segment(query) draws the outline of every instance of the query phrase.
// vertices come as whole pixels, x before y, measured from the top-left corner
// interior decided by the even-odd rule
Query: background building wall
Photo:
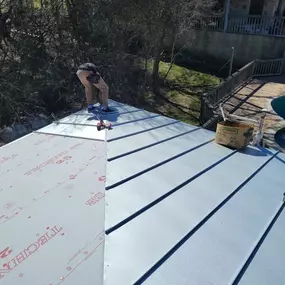
[[[235,16],[244,16],[249,15],[250,11],[250,6],[251,0],[231,0],[230,9],[230,15]],[[279,0],[265,0],[264,3],[262,16],[274,16],[276,10],[278,6]],[[283,2],[284,2],[284,0],[280,0]],[[263,0],[259,0],[261,1]]]
[[[182,46],[189,43],[188,52],[194,56],[200,58],[214,59],[220,61],[225,61],[229,59],[232,51],[232,47],[235,47],[235,64],[240,65],[244,65],[253,60],[258,59],[269,59],[283,57],[285,49],[285,38],[279,37],[254,35],[238,34],[201,30],[197,30],[195,38],[194,39],[192,34],[185,34],[179,41],[179,45]]]
[[[231,0],[230,11],[230,15],[237,16],[245,16],[249,14],[249,12],[250,0]]]

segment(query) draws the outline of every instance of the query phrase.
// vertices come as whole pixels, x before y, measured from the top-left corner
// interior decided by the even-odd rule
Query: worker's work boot
[[[93,105],[88,105],[88,110],[87,108],[88,112],[89,113],[95,112],[93,111],[97,108]]]

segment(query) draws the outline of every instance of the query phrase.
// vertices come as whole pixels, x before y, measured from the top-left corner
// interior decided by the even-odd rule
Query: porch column
[[[224,20],[224,32],[226,32],[228,27],[228,20],[230,5],[230,1],[232,0],[225,0],[225,5]]]

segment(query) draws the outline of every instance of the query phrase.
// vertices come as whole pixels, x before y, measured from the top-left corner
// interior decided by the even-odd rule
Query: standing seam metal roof
[[[284,226],[285,218],[283,197],[285,182],[283,175],[285,167],[285,156],[277,151],[249,146],[243,151],[233,150],[214,143],[215,133],[207,130],[116,102],[111,100],[109,105],[118,110],[118,114],[109,115],[108,119],[113,122],[114,129],[106,132],[97,132],[94,127],[98,121],[84,110],[60,120],[60,124],[47,126],[30,137],[56,135],[57,143],[48,145],[45,138],[43,152],[54,151],[51,147],[57,147],[60,152],[63,147],[71,147],[74,152],[74,142],[78,147],[84,142],[85,147],[75,148],[74,161],[79,166],[90,160],[81,172],[88,171],[78,182],[74,181],[73,187],[84,192],[73,202],[73,206],[78,206],[89,196],[99,204],[99,208],[77,210],[72,214],[73,220],[58,219],[65,223],[67,234],[75,229],[76,222],[85,221],[81,227],[81,231],[72,233],[76,237],[76,247],[91,244],[89,239],[98,232],[101,242],[97,239],[92,245],[100,248],[98,255],[92,255],[85,263],[78,260],[73,261],[79,270],[66,274],[65,284],[101,284],[102,244],[103,198],[98,202],[93,196],[102,186],[98,181],[103,181],[101,160],[104,158],[102,141],[107,141],[107,164],[105,200],[106,204],[105,223],[105,257],[104,284],[109,285],[153,284],[158,285],[235,284],[284,285],[285,275],[284,267],[285,259],[285,235]],[[72,169],[72,165],[68,165],[65,170],[58,171],[54,177],[66,176]],[[66,244],[55,244],[62,256],[67,255]],[[45,163],[46,171],[55,170],[52,163]],[[94,185],[91,177],[93,172],[100,178]],[[67,185],[63,184],[59,186],[60,193],[65,193]],[[59,273],[63,264],[53,263]],[[9,275],[1,280],[5,285],[15,283],[7,283]],[[71,249],[75,243],[67,238],[67,242]],[[44,178],[42,174],[35,180],[37,184]],[[11,232],[4,237],[7,242],[11,236]],[[28,149],[28,142],[24,137],[23,142]],[[45,219],[45,213],[41,212],[40,218]],[[69,146],[64,146],[64,142],[67,138]],[[62,205],[67,202],[62,195]],[[59,205],[54,202],[54,210]],[[0,174],[6,172],[1,168]],[[95,228],[89,226],[91,221]],[[83,218],[88,214],[89,219]],[[3,228],[0,224],[1,234]],[[44,197],[43,202],[48,200]]]
[[[285,182],[283,175],[285,168],[285,156],[277,151],[249,146],[243,151],[234,150],[218,145],[214,141],[215,133],[171,119],[159,116],[155,120],[161,120],[160,127],[147,118],[136,123],[122,125],[107,133],[108,151],[106,194],[106,210],[105,285],[154,284],[170,285],[209,284],[284,284],[285,276],[284,268],[285,254],[284,206],[283,197]],[[139,111],[134,114],[144,117],[146,112]],[[270,250],[272,246],[274,250],[274,255]]]

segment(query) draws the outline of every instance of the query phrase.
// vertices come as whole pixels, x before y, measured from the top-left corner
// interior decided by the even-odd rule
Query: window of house
[[[264,4],[265,0],[251,0],[250,3],[250,9],[249,14],[252,15],[262,15],[263,11]]]

